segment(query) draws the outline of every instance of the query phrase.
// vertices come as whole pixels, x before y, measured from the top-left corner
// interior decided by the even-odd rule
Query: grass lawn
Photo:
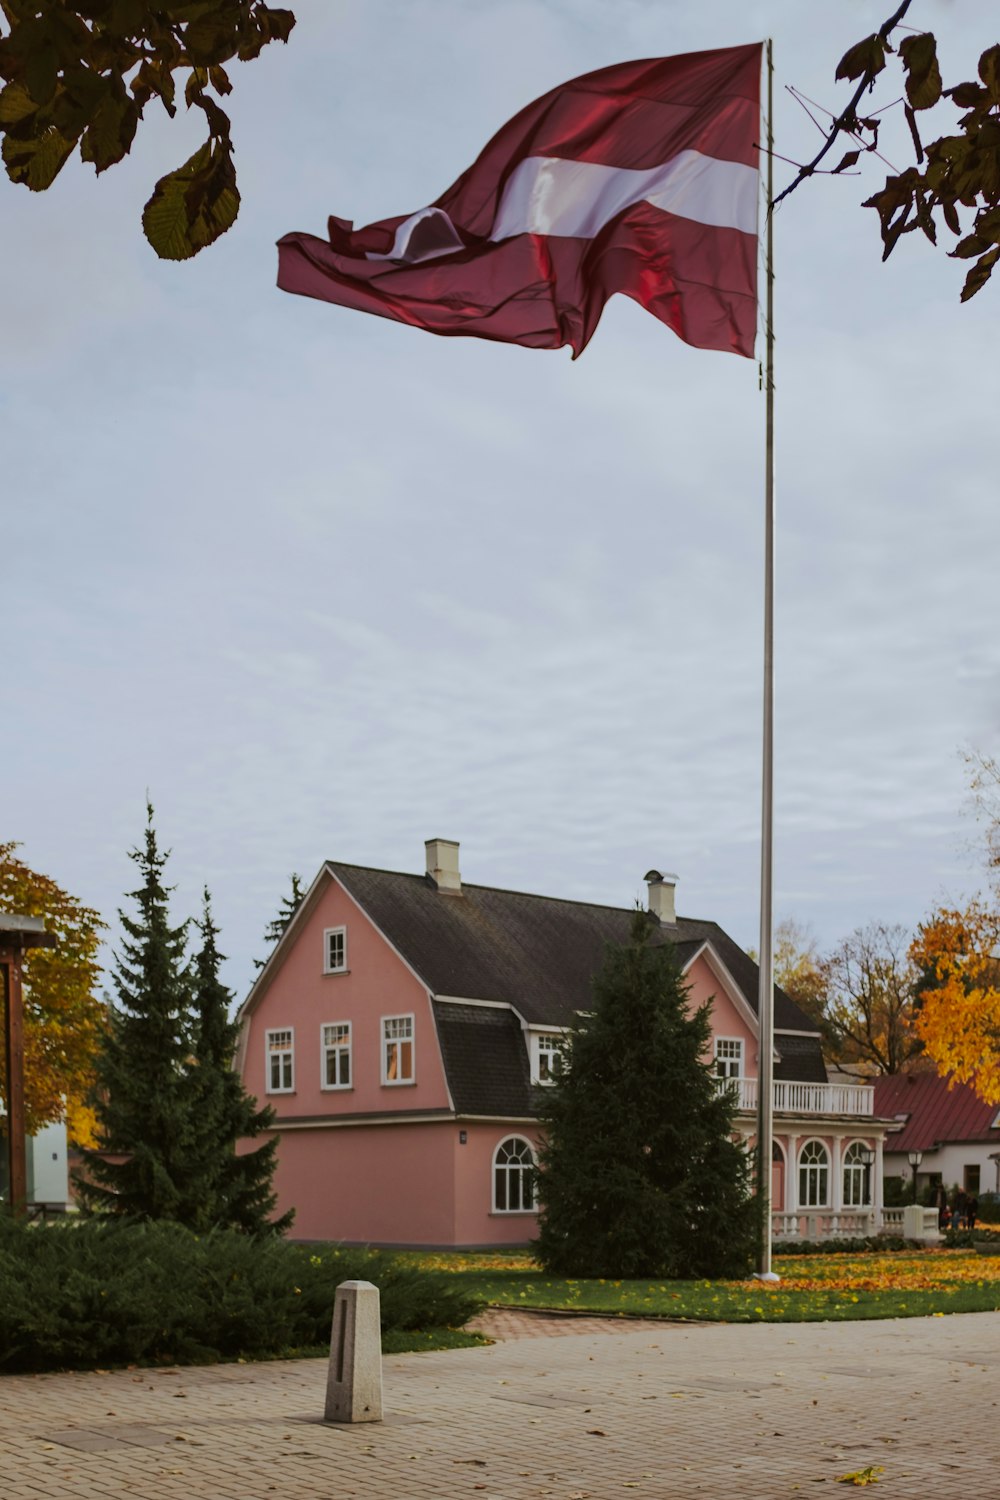
[[[743,1322],[775,1321],[794,1322],[902,1317],[1000,1309],[1000,1244],[996,1257],[963,1250],[776,1257],[774,1265],[782,1281],[774,1286],[749,1282],[667,1281],[624,1281],[555,1278],[540,1271],[528,1254],[454,1254],[414,1255],[421,1265],[459,1276],[469,1291],[492,1305],[566,1310],[579,1313],[706,1321]]]

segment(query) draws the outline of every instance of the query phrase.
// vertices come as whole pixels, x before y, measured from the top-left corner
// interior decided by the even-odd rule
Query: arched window
[[[848,1148],[843,1157],[843,1201],[845,1207],[860,1207],[869,1206],[871,1201],[871,1166],[865,1161],[870,1152],[863,1142],[854,1142]]]
[[[811,1140],[804,1144],[799,1155],[799,1206],[804,1208],[829,1206],[829,1156],[826,1148],[819,1140]]]
[[[500,1142],[494,1154],[493,1165],[493,1210],[499,1213],[532,1211],[535,1207],[535,1162],[530,1144],[521,1137],[510,1137]]]

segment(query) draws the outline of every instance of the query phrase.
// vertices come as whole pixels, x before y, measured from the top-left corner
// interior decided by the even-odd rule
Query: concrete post
[[[366,1281],[345,1281],[336,1290],[332,1327],[325,1412],[327,1422],[351,1423],[381,1421],[383,1417],[380,1327],[380,1299],[378,1287]]]

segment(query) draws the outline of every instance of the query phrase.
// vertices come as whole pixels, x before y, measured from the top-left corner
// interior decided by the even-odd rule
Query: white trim
[[[388,1014],[380,1016],[380,1063],[381,1083],[382,1087],[413,1086],[416,1081],[415,1033],[415,1013]],[[409,1077],[390,1079],[387,1075],[387,1045],[388,1041],[403,1042],[408,1041],[410,1046],[411,1072]],[[394,1038],[387,1038],[385,1028],[388,1021],[410,1021],[410,1037]]]
[[[348,957],[348,937],[346,924],[341,924],[323,930],[323,967],[322,971],[324,975],[340,975],[349,972]],[[329,960],[330,938],[339,935],[343,940],[343,963],[336,967],[330,967]]]
[[[538,1210],[536,1191],[537,1158],[533,1144],[527,1137],[513,1132],[501,1138],[496,1144],[491,1157],[490,1176],[490,1189],[491,1215],[507,1217],[513,1215],[536,1214]],[[509,1208],[500,1208],[497,1203],[496,1184],[496,1176],[498,1167],[497,1158],[500,1148],[515,1140],[526,1147],[530,1158],[532,1177],[531,1182],[532,1202],[531,1207]],[[506,1179],[509,1185],[511,1172],[505,1167]],[[522,1162],[518,1165],[519,1172],[523,1172],[526,1164]]]
[[[796,1178],[796,1197],[799,1210],[806,1211],[832,1208],[832,1185],[833,1153],[824,1139],[813,1134],[801,1140],[798,1145],[795,1164]],[[806,1147],[814,1143],[823,1149],[826,1160],[827,1188],[825,1201],[817,1203],[805,1203],[801,1201],[798,1180],[801,1171],[813,1169],[818,1172],[823,1169],[822,1163],[801,1163],[802,1154]]]
[[[713,1061],[716,1065],[716,1076],[734,1081],[745,1076],[745,1053],[744,1038],[717,1034],[713,1038]],[[720,1042],[735,1045],[738,1050],[737,1058],[728,1057],[720,1059],[719,1048]],[[735,1074],[729,1072],[719,1073],[717,1065],[720,1060],[727,1062],[737,1061],[738,1068]]]
[[[686,975],[697,960],[703,956],[725,988],[730,999],[753,1036],[759,1040],[759,1024],[757,1016],[744,996],[734,977],[727,967],[710,941],[706,938],[681,970],[682,975]]]
[[[868,1170],[861,1163],[856,1165],[861,1174],[861,1191],[864,1192],[865,1176],[867,1171],[869,1192],[871,1201],[858,1204],[847,1204],[844,1192],[844,1176],[847,1165],[846,1159],[849,1151],[855,1146],[859,1146],[866,1150],[873,1150],[869,1140],[854,1136],[845,1136],[840,1139],[840,1207],[845,1210],[862,1209],[870,1210],[874,1208],[875,1193],[875,1172],[877,1164],[877,1150],[876,1160]],[[852,1173],[856,1170],[855,1165],[851,1164]]]
[[[509,1010],[520,1016],[516,1008],[508,1002],[480,999],[439,994],[434,994],[433,998],[437,1001],[448,1004],[474,1006]]]
[[[530,1026],[524,1028],[528,1041],[529,1075],[531,1084],[548,1088],[554,1081],[555,1075],[551,1074],[546,1078],[541,1077],[541,1038],[564,1039],[571,1034],[569,1028],[555,1026],[549,1027]]]
[[[327,868],[324,864],[317,874],[276,944],[272,949],[236,1014],[236,1018],[242,1024],[255,1010],[271,982],[278,966],[276,961],[286,948],[291,944],[293,931],[298,929],[314,909],[322,877]]]
[[[295,1092],[295,1047],[294,1026],[277,1026],[265,1029],[265,1095],[287,1095]],[[290,1064],[291,1081],[288,1086],[273,1087],[271,1080],[271,1062],[273,1056],[283,1057],[287,1051]],[[289,1036],[289,1046],[271,1050],[270,1040],[274,1036],[285,1036]],[[279,1065],[280,1073],[284,1072],[284,1068]]]
[[[354,1082],[353,1038],[353,1023],[349,1020],[338,1020],[320,1023],[320,1084],[321,1092],[347,1092],[353,1090]],[[326,1027],[342,1027],[347,1029],[346,1049],[348,1058],[349,1083],[345,1084],[338,1083],[330,1084],[327,1080],[327,1053],[332,1050],[339,1050],[346,1044],[342,1043],[327,1044],[325,1040]]]
[[[398,1111],[362,1116],[333,1116],[298,1119],[294,1117],[279,1119],[269,1128],[275,1131],[310,1129],[316,1130],[391,1126],[404,1124],[415,1125],[453,1124],[516,1127],[537,1127],[537,1119],[533,1117],[518,1117],[459,1115],[447,1110],[418,1113]]]

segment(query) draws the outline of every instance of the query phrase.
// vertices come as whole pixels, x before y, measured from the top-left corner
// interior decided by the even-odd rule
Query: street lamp
[[[865,1169],[864,1188],[864,1200],[865,1206],[870,1207],[872,1203],[871,1188],[871,1172],[876,1159],[876,1152],[869,1147],[864,1147],[859,1151],[860,1159]]]
[[[914,1205],[917,1201],[917,1170],[922,1160],[922,1152],[918,1150],[908,1151],[908,1161],[912,1169],[913,1175],[913,1199]]]

